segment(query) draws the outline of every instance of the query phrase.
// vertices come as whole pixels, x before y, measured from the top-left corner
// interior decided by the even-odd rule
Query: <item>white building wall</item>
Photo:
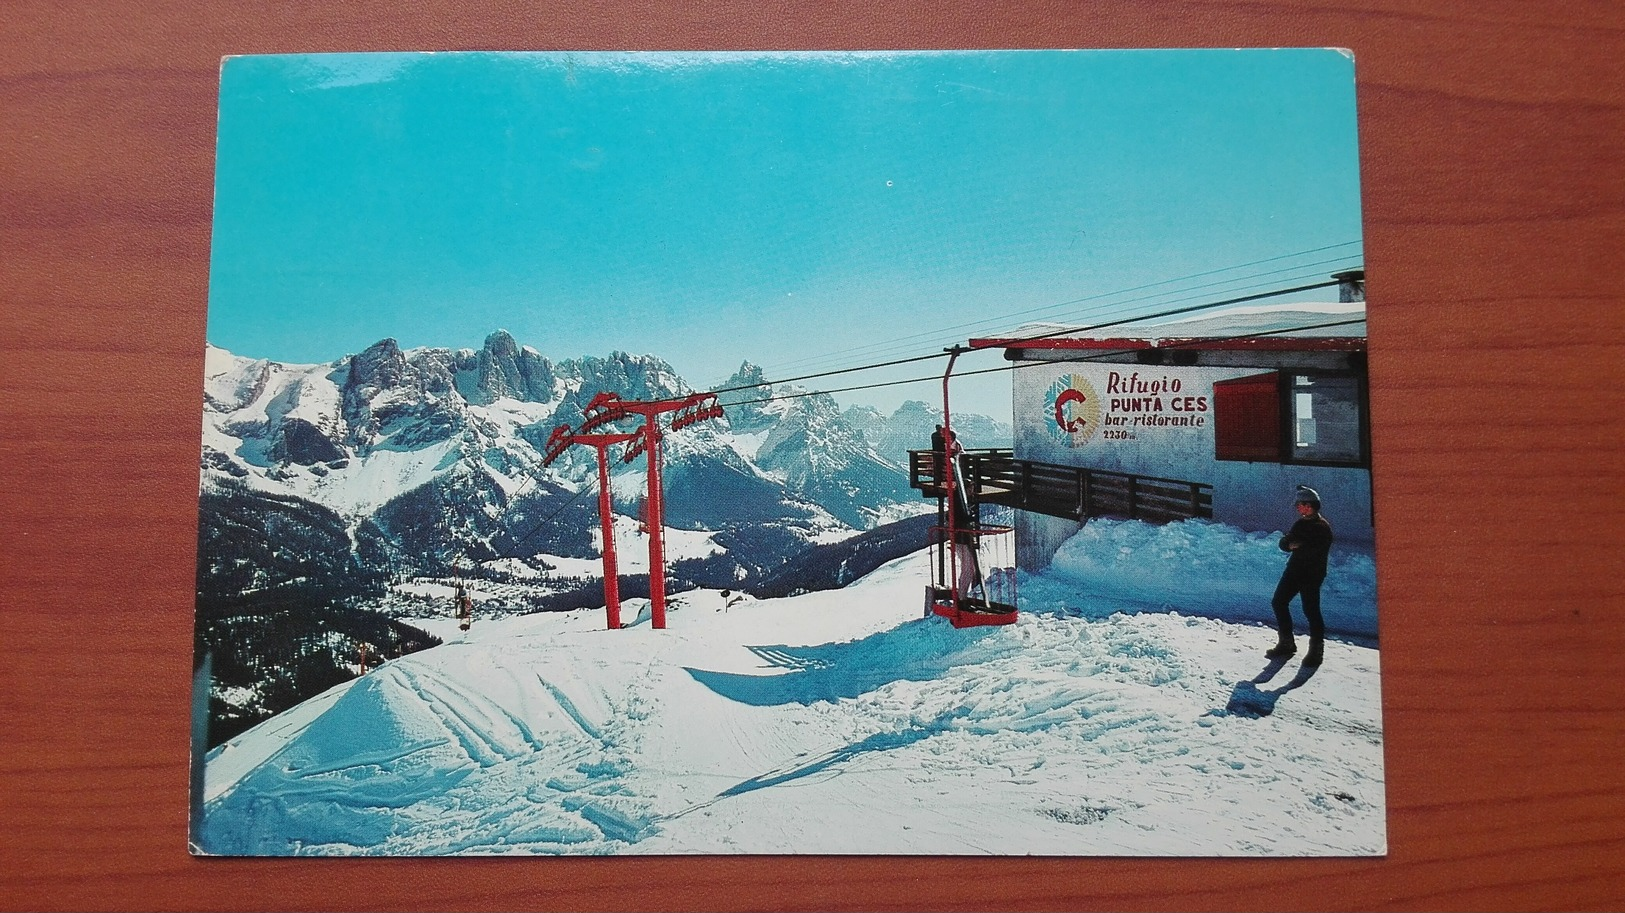
[[[1017,510],[1014,525],[1017,544],[1017,563],[1020,568],[1032,572],[1038,572],[1049,566],[1055,554],[1064,542],[1083,528],[1083,523],[1034,512]]]
[[[1023,364],[1014,374],[1014,454],[1017,458],[1086,468],[1207,483],[1213,486],[1214,519],[1249,531],[1286,530],[1297,517],[1292,505],[1297,484],[1309,485],[1322,495],[1324,512],[1340,541],[1371,543],[1373,536],[1370,475],[1368,469],[1216,460],[1213,383],[1263,373],[1261,368],[1170,367],[1091,363]],[[1031,552],[1053,552],[1052,540],[1063,531],[1056,523],[1027,521],[1021,547]],[[1062,420],[1085,419],[1078,433],[1064,432],[1056,416],[1056,401],[1065,394]],[[1022,564],[1042,566],[1048,559],[1035,553]]]

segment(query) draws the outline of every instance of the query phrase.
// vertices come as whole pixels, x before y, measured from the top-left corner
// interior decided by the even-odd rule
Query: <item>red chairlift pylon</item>
[[[569,426],[557,426],[550,435],[543,462],[544,466],[549,465],[574,443],[593,447],[596,451],[599,483],[599,508],[601,527],[607,629],[614,630],[621,628],[618,575],[607,451],[609,447],[636,440],[641,437],[643,432],[593,434],[580,434],[571,430]]]
[[[724,413],[715,393],[696,393],[680,398],[652,401],[627,400],[612,392],[599,392],[589,403],[584,412],[583,431],[635,416],[643,420],[643,431],[633,433],[622,462],[631,462],[641,455],[647,455],[647,472],[646,521],[649,532],[651,626],[656,629],[665,629],[665,578],[663,532],[663,495],[660,474],[660,445],[663,434],[658,416],[675,412],[671,430],[677,430],[704,420],[721,417]]]

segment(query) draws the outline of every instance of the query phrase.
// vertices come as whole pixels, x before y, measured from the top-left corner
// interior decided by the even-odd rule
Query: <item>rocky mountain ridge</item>
[[[199,590],[228,579],[235,586],[272,586],[303,571],[282,561],[245,579],[246,555],[266,553],[264,543],[232,548],[233,536],[253,538],[251,515],[284,517],[281,533],[309,545],[323,575],[345,568],[395,576],[442,573],[511,558],[545,571],[550,556],[596,556],[594,499],[581,496],[596,483],[595,455],[590,448],[573,447],[549,467],[542,464],[548,436],[559,424],[579,428],[587,402],[602,390],[640,401],[685,396],[696,390],[661,358],[621,352],[554,361],[499,329],[479,349],[405,348],[386,338],[357,354],[319,365],[292,365],[240,357],[211,346],[206,361],[201,472],[212,520],[200,534],[212,547],[200,553]],[[830,395],[766,384],[760,368],[747,362],[720,386],[725,415],[664,436],[663,450],[667,526],[704,531],[762,527],[760,555],[740,554],[718,573],[744,578],[782,562],[798,548],[837,539],[922,510],[927,506],[906,484],[906,449],[926,446],[938,413],[922,403],[907,403],[890,417],[863,407],[842,410]],[[639,512],[645,469],[640,460],[612,468],[616,510],[630,516]],[[349,555],[330,555],[335,545],[329,514],[346,528]],[[986,421],[989,436],[1001,429]]]

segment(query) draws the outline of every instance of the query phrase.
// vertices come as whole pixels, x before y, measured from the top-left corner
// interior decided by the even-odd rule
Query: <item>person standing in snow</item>
[[[1272,659],[1291,657],[1296,651],[1290,603],[1294,596],[1298,596],[1309,625],[1310,645],[1303,661],[1304,666],[1319,666],[1323,659],[1324,623],[1320,607],[1320,589],[1327,574],[1328,558],[1333,539],[1331,524],[1320,514],[1321,504],[1319,493],[1301,484],[1297,489],[1295,507],[1300,517],[1279,543],[1279,548],[1288,553],[1289,558],[1272,600],[1272,608],[1277,619],[1278,643],[1265,654]]]

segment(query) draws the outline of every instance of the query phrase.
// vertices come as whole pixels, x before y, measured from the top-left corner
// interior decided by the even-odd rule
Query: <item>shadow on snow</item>
[[[760,789],[772,787],[826,770],[861,754],[893,750],[921,741],[948,728],[946,719],[900,732],[887,732],[875,733],[858,742],[835,749],[810,760],[798,764],[788,765],[746,780],[719,793],[717,798],[734,796]]]
[[[713,671],[684,667],[694,679],[724,698],[755,706],[815,703],[859,696],[895,681],[922,681],[940,678],[945,670],[960,665],[985,662],[1002,652],[989,639],[996,629],[956,630],[936,619],[918,619],[855,641],[806,646],[768,645],[747,647],[769,668],[787,670],[779,674],[751,674]]]
[[[1315,666],[1301,666],[1296,676],[1284,686],[1270,690],[1262,690],[1258,686],[1272,680],[1288,661],[1284,658],[1271,660],[1260,674],[1252,679],[1237,683],[1225,708],[1207,712],[1213,716],[1237,716],[1256,719],[1272,714],[1279,699],[1285,694],[1306,684],[1319,669]]]
[[[930,722],[901,731],[875,733],[857,742],[836,748],[806,760],[806,754],[780,767],[742,781],[718,793],[711,799],[666,816],[661,820],[672,820],[711,806],[721,800],[780,785],[834,769],[839,765],[863,754],[888,751],[908,746],[949,730],[959,713],[949,712]]]

